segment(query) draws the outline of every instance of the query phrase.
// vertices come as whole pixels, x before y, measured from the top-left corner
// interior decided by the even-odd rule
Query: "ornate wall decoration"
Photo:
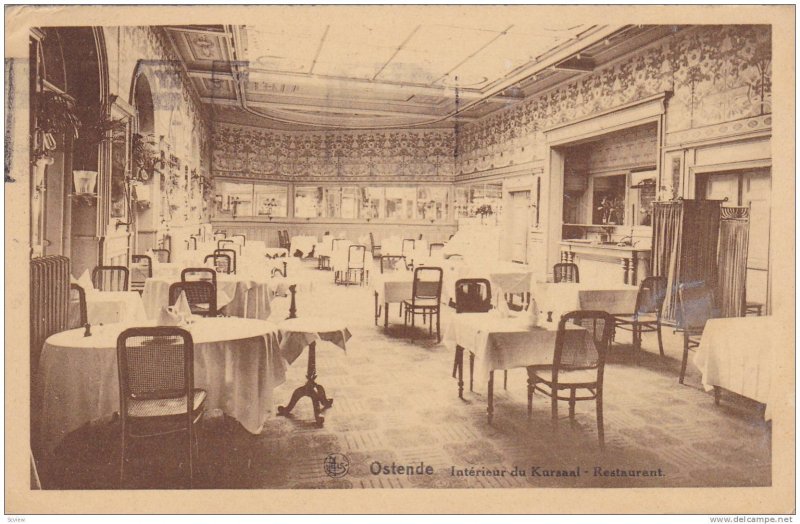
[[[448,130],[357,131],[323,132],[280,131],[229,124],[216,124],[213,130],[213,173],[217,176],[240,176],[276,180],[320,180],[329,179],[343,181],[375,180],[390,181],[453,181],[455,140],[453,132]]]
[[[543,129],[598,113],[666,91],[674,92],[668,103],[666,129],[668,133],[771,113],[771,32],[768,26],[731,26],[699,26],[679,32],[592,74],[525,101],[511,108],[499,111],[477,122],[460,125],[457,131],[458,151],[455,170],[459,179],[467,175],[537,160],[536,155],[544,145]]]

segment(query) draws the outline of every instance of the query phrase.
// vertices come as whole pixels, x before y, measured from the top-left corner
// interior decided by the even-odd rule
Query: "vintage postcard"
[[[12,6],[5,9],[6,513],[20,515],[59,513],[602,513],[789,514],[795,512],[795,45],[795,6]]]

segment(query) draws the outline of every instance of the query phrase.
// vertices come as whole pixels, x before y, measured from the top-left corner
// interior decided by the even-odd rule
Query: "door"
[[[528,262],[527,252],[529,231],[530,227],[529,217],[530,201],[531,191],[518,191],[510,193],[511,199],[511,213],[509,237],[511,248],[511,260],[515,262],[526,263]]]

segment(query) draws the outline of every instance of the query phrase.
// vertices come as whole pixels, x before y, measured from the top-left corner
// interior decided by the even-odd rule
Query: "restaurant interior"
[[[773,320],[774,217],[771,213],[771,29],[765,25],[607,25],[529,18],[477,9],[457,13],[445,23],[439,17],[271,17],[243,24],[37,27],[30,31],[30,66],[16,78],[29,78],[30,116],[10,139],[30,142],[30,357],[31,487],[38,489],[136,489],[650,487],[770,486],[772,471],[772,378],[781,326]],[[757,348],[747,342],[756,331],[764,338]]]

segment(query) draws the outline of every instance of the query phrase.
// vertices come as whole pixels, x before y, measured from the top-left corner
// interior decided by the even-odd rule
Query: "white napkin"
[[[95,289],[92,282],[88,269],[78,278],[77,282],[84,290],[86,292],[92,291]]]
[[[180,324],[182,320],[180,315],[175,311],[175,306],[169,306],[167,307],[163,307],[160,312],[157,321],[157,326],[176,326]]]
[[[535,327],[539,325],[539,314],[538,305],[535,300],[531,297],[527,312],[528,327]]]
[[[184,291],[182,291],[175,305],[175,312],[180,316],[187,318],[192,314],[189,304]]]
[[[502,318],[507,318],[511,315],[502,289],[498,287],[496,288],[497,298],[497,311],[501,319]]]

